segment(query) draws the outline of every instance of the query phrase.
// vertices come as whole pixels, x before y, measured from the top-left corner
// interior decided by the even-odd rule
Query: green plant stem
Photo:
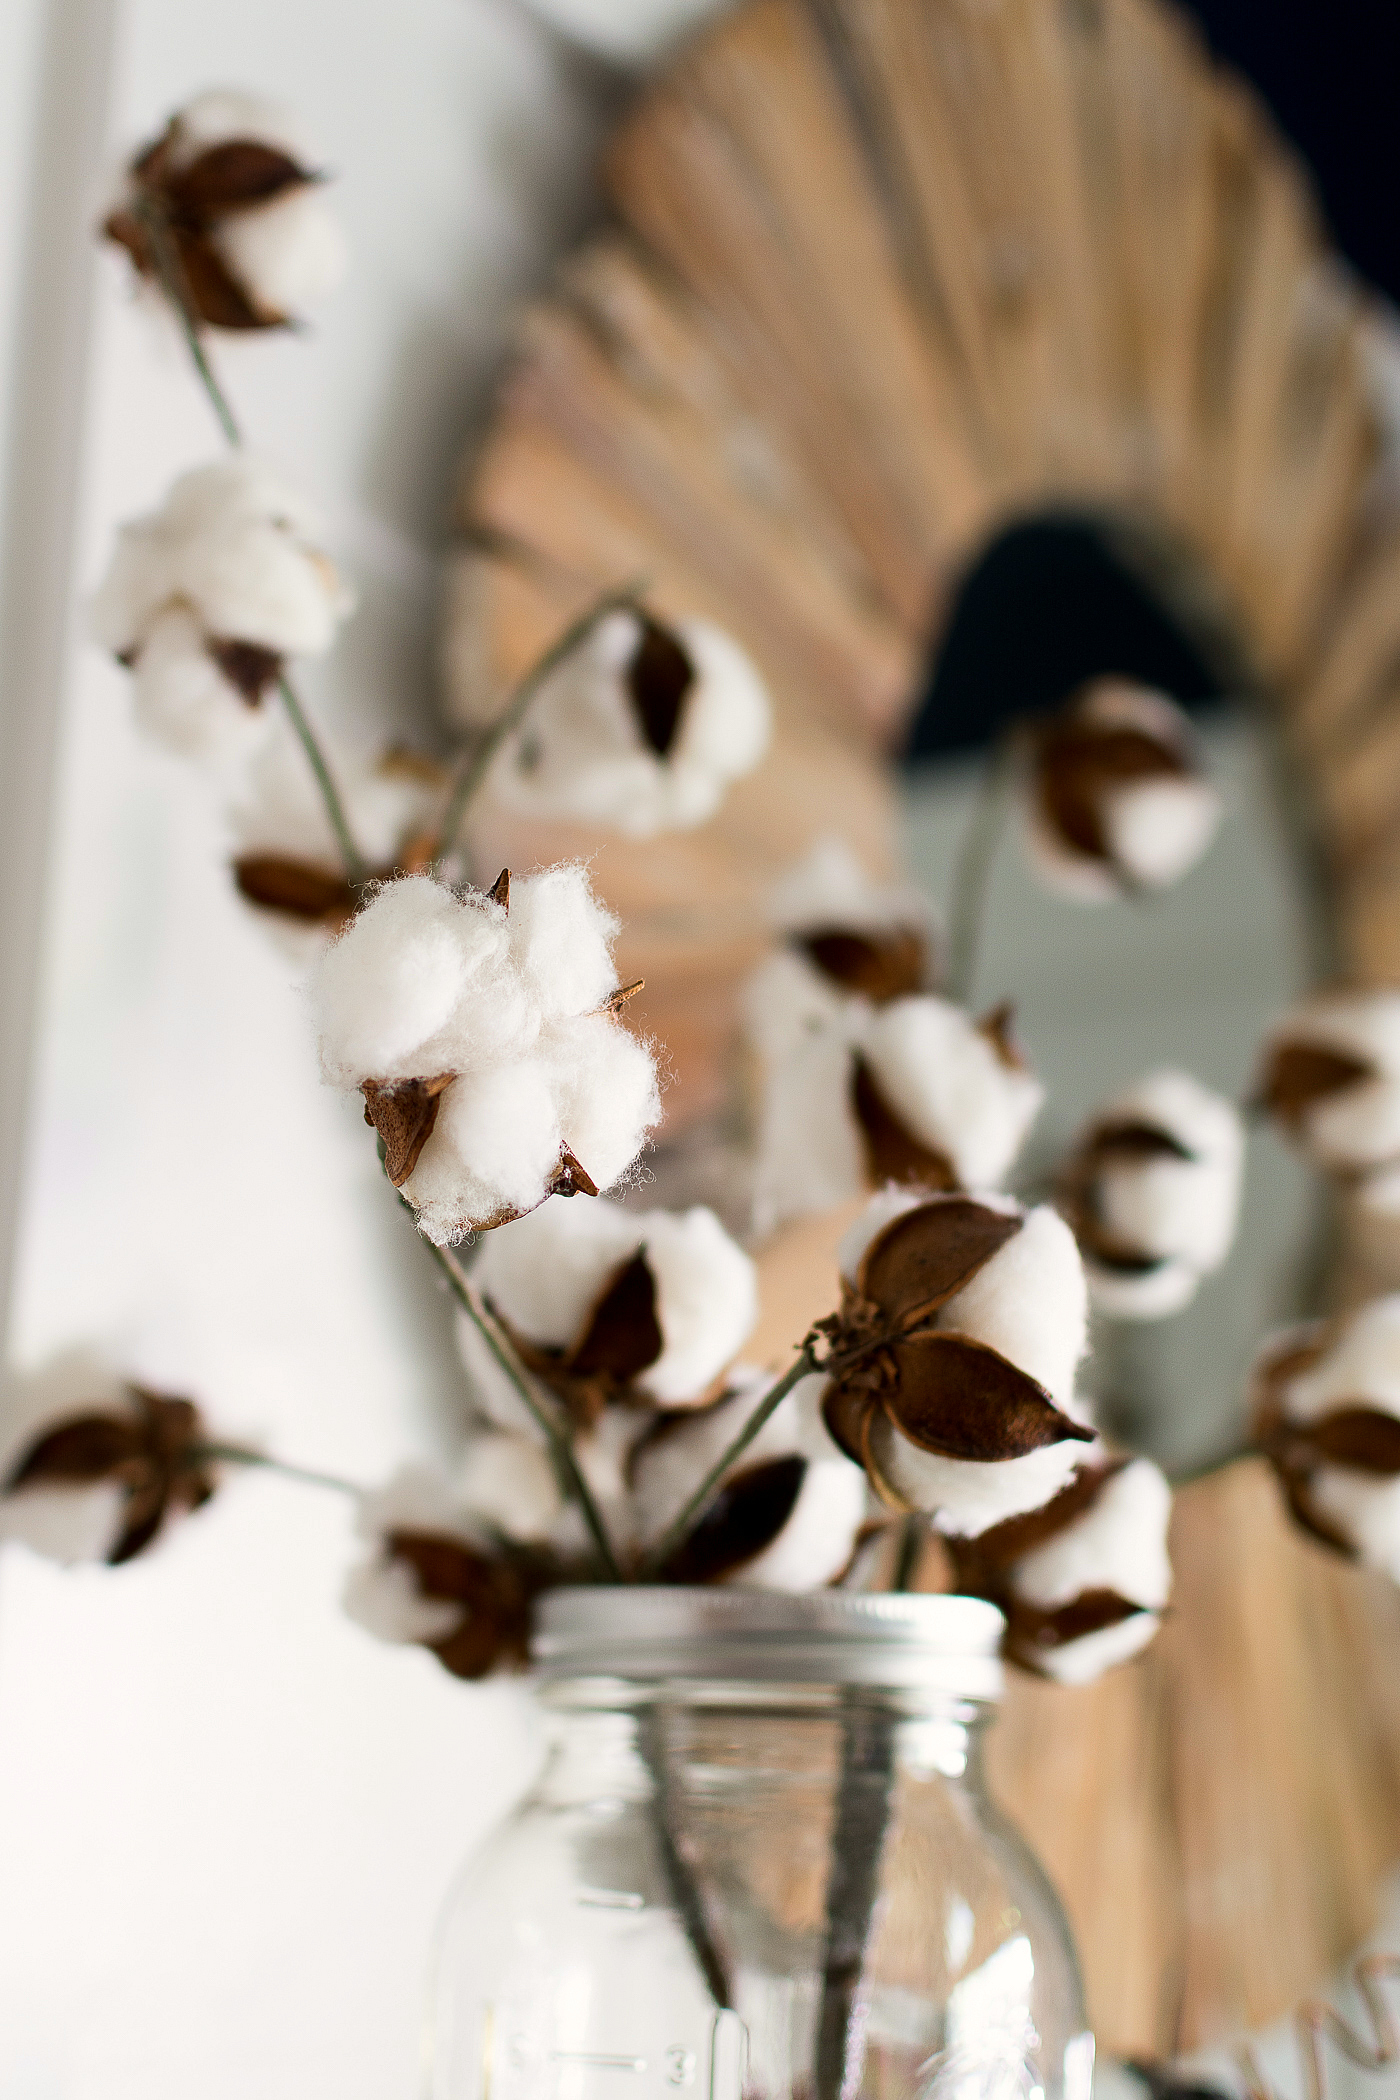
[[[802,1378],[819,1369],[813,1345],[808,1340],[789,1369],[763,1397],[741,1431],[705,1475],[677,1515],[643,1559],[638,1570],[639,1580],[658,1573],[686,1538],[695,1520],[701,1515],[732,1463],[753,1441],[784,1398]]]
[[[567,1436],[530,1389],[525,1373],[513,1360],[454,1259],[443,1249],[424,1238],[424,1243],[462,1308],[485,1341],[497,1363],[544,1434],[564,1485],[579,1507],[608,1581],[621,1581],[621,1573],[607,1532]]]
[[[606,592],[568,627],[518,683],[503,712],[475,744],[459,770],[441,823],[434,860],[439,863],[455,851],[467,810],[483,782],[496,753],[509,735],[518,727],[547,678],[608,612],[634,607],[645,585],[642,579]]]
[[[142,197],[135,206],[135,215],[145,228],[150,239],[152,255],[162,289],[178,316],[192,363],[229,445],[238,450],[244,442],[239,424],[209,362],[201,340],[198,319],[185,274],[163,210],[151,197]]]
[[[1010,737],[1003,737],[992,750],[979,788],[977,800],[960,841],[951,879],[948,913],[949,945],[948,993],[953,1000],[966,1006],[972,999],[990,877],[1010,803],[1013,780],[1013,749]]]
[[[900,1528],[900,1539],[891,1588],[895,1593],[908,1591],[917,1566],[924,1538],[924,1518],[912,1513],[904,1518]]]
[[[279,691],[286,714],[302,746],[315,778],[340,852],[346,876],[352,885],[360,885],[367,879],[367,865],[356,843],[330,769],[311,724],[287,675],[283,671],[278,680]]]
[[[197,1462],[223,1463],[262,1468],[298,1482],[357,1497],[362,1491],[358,1484],[340,1476],[284,1460],[252,1448],[222,1443],[209,1443],[196,1446],[190,1456]]]

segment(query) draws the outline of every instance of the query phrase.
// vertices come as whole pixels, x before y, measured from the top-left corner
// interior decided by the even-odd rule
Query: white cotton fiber
[[[563,1500],[552,1461],[538,1437],[487,1430],[470,1438],[457,1467],[455,1488],[467,1510],[507,1538],[522,1543],[541,1543],[549,1537],[562,1512]]]
[[[245,287],[261,312],[293,317],[335,289],[345,275],[349,249],[340,223],[330,211],[318,186],[310,184],[290,190],[262,205],[226,215],[215,228],[212,241],[236,280]]]
[[[34,1553],[65,1567],[104,1562],[122,1533],[126,1498],[121,1488],[110,1482],[69,1488],[32,1486],[0,1497],[0,1542],[20,1543]]]
[[[131,1396],[126,1383],[110,1366],[85,1348],[68,1350],[31,1373],[7,1372],[0,1390],[0,1481],[7,1479],[37,1442],[69,1418],[98,1412],[120,1417],[130,1414]],[[92,1485],[26,1486],[0,1495],[0,1539],[20,1542],[36,1553],[67,1566],[104,1561],[123,1530],[126,1497],[122,1487],[110,1481]]]
[[[866,1183],[864,1138],[850,1106],[852,1052],[844,1036],[833,1029],[813,1034],[767,1074],[761,1099],[753,1202],[754,1230],[763,1237],[786,1219],[834,1208],[858,1196]]]
[[[586,869],[580,864],[562,864],[511,882],[509,925],[511,958],[530,994],[546,1018],[592,1013],[619,983],[611,952],[620,924],[593,896]]]
[[[1105,834],[1113,859],[1143,887],[1166,888],[1181,879],[1204,854],[1221,822],[1222,806],[1218,793],[1206,779],[1187,776],[1147,780],[1120,787],[1106,798],[1103,816]]]
[[[1091,1254],[1085,1254],[1084,1267],[1090,1299],[1096,1311],[1112,1319],[1147,1321],[1170,1317],[1186,1307],[1197,1295],[1201,1280],[1200,1270],[1184,1260],[1164,1259],[1147,1271],[1116,1270],[1097,1263]]]
[[[295,113],[281,103],[239,90],[209,89],[194,96],[178,110],[174,154],[176,165],[184,165],[208,148],[234,138],[249,138],[280,148],[298,160],[306,148]]]
[[[1042,1204],[1027,1212],[1021,1230],[1003,1245],[960,1292],[947,1301],[936,1319],[939,1328],[962,1332],[995,1349],[1043,1385],[1062,1410],[1071,1408],[1075,1371],[1087,1348],[1087,1296],[1081,1261],[1072,1231],[1052,1208]],[[1071,1445],[1074,1454],[1082,1455],[1083,1446]]]
[[[766,751],[771,733],[771,711],[766,688],[750,658],[726,631],[706,619],[690,618],[678,622],[677,635],[695,670],[695,685],[687,697],[674,750],[674,764],[710,778],[719,787],[752,771]]]
[[[252,706],[220,670],[208,652],[202,630],[189,612],[176,604],[153,619],[132,672],[133,713],[139,727],[181,757],[200,758],[215,756],[234,758],[257,747],[267,733],[271,718],[269,710]]]
[[[876,1416],[870,1441],[877,1468],[893,1489],[911,1507],[930,1512],[936,1529],[948,1536],[973,1537],[1008,1518],[1043,1506],[1066,1485],[1079,1466],[1091,1461],[1094,1446],[1071,1439],[1044,1446],[1021,1457],[989,1462],[958,1460],[923,1451],[909,1442],[882,1416]],[[1085,1410],[1077,1404],[1064,1410],[1077,1419],[1084,1419]]]
[[[813,1037],[826,1036],[844,1045],[856,1043],[863,1029],[866,1003],[849,999],[831,981],[790,949],[781,949],[765,959],[748,980],[742,993],[742,1013],[746,1038],[760,1057],[773,1066],[799,1055]]]
[[[1264,1052],[1281,1043],[1321,1047],[1370,1066],[1375,1074],[1320,1098],[1303,1113],[1303,1139],[1322,1165],[1343,1170],[1385,1164],[1400,1157],[1400,992],[1362,992],[1324,995],[1304,1003],[1285,1016],[1270,1033]]]
[[[906,926],[922,933],[928,930],[931,909],[923,892],[911,886],[879,884],[872,879],[844,839],[834,834],[823,835],[802,860],[788,868],[769,893],[766,915],[771,926],[780,933],[798,933],[837,928],[869,933],[884,933]]]
[[[356,1531],[373,1549],[364,1561],[350,1570],[341,1595],[346,1614],[379,1639],[396,1643],[429,1642],[448,1637],[462,1621],[461,1605],[423,1597],[412,1569],[391,1557],[386,1543],[390,1534],[401,1531],[451,1539],[477,1551],[489,1550],[489,1534],[464,1506],[449,1480],[429,1465],[413,1464],[401,1468],[381,1489],[364,1492],[358,1499]]]
[[[644,1214],[636,1214],[606,1199],[554,1201],[486,1237],[471,1270],[473,1283],[521,1335],[539,1346],[566,1350],[577,1340],[607,1280],[637,1249],[645,1234]],[[466,1331],[475,1331],[463,1316]]]
[[[1348,1319],[1337,1339],[1311,1369],[1292,1379],[1283,1390],[1282,1403],[1288,1418],[1300,1422],[1312,1421],[1339,1407],[1363,1405],[1400,1416],[1400,1296],[1397,1292],[1372,1301]]]
[[[1004,1176],[1044,1099],[1044,1089],[1030,1072],[1009,1066],[961,1008],[930,995],[898,999],[871,1015],[861,1047],[883,1097],[909,1133],[947,1158],[962,1186],[993,1186]]]
[[[770,1375],[736,1365],[729,1395],[717,1404],[666,1424],[665,1432],[640,1448],[634,1468],[633,1483],[639,1537],[644,1541],[656,1540],[667,1529],[703,1478],[746,1425],[774,1380]],[[738,1465],[744,1469],[795,1453],[800,1445],[801,1419],[793,1394],[787,1394],[741,1455]]]
[[[758,1317],[757,1275],[753,1262],[727,1234],[712,1211],[697,1206],[682,1214],[647,1212],[637,1221],[644,1226],[643,1251],[656,1283],[656,1311],[663,1338],[663,1353],[639,1380],[643,1388],[660,1403],[673,1407],[699,1399],[738,1353]]]
[[[649,1130],[660,1120],[661,1108],[654,1058],[650,1049],[605,1012],[551,1025],[541,1033],[540,1056],[548,1064],[562,1136],[601,1192],[614,1185],[634,1163]]]
[[[1161,1471],[1147,1459],[1137,1459],[1104,1483],[1090,1509],[1015,1564],[1010,1575],[1015,1594],[1043,1610],[1056,1610],[1087,1592],[1104,1588],[1131,1602],[1153,1610],[1166,1604],[1173,1578],[1167,1551],[1167,1529],[1171,1507],[1171,1490]]]
[[[505,943],[504,913],[485,905],[465,922],[470,939],[463,939],[464,908],[450,890],[420,875],[385,885],[326,953],[313,982],[312,997],[324,1073],[332,1083],[354,1088],[367,1078],[430,1077],[441,1067],[420,1061],[420,1053],[446,1028],[470,979],[469,964],[485,967],[493,948]]]
[[[513,1062],[490,1065],[457,1076],[443,1092],[433,1130],[402,1190],[417,1211],[420,1229],[438,1245],[447,1244],[505,1213],[530,1210],[543,1199],[546,1186],[560,1159],[562,1140],[549,1069],[537,1059],[525,1057]]]
[[[724,1580],[734,1586],[801,1594],[831,1583],[849,1563],[866,1512],[867,1482],[862,1469],[838,1456],[830,1461],[807,1464],[796,1503],[785,1525],[770,1545]]]
[[[421,1593],[415,1575],[406,1564],[377,1552],[348,1570],[341,1592],[342,1607],[348,1617],[374,1637],[391,1644],[429,1643],[447,1638],[457,1627],[462,1617],[461,1605],[445,1600],[428,1599]]]
[[[1233,1105],[1183,1072],[1164,1070],[1149,1075],[1116,1097],[1101,1114],[1104,1123],[1141,1122],[1166,1133],[1195,1155],[1189,1159],[1164,1156],[1110,1163],[1098,1174],[1096,1210],[1112,1237],[1146,1256],[1179,1257],[1200,1274],[1217,1269],[1230,1250],[1237,1223],[1244,1148],[1243,1126]]]
[[[1331,1465],[1319,1468],[1309,1481],[1309,1499],[1323,1519],[1331,1523],[1350,1541],[1362,1562],[1384,1571],[1392,1580],[1400,1584],[1400,1477],[1387,1477]]]

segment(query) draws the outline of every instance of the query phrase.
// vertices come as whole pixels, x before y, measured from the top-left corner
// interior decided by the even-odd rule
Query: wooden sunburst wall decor
[[[1371,303],[1326,247],[1304,174],[1245,85],[1211,65],[1186,20],[1149,0],[752,0],[702,37],[641,98],[606,157],[613,226],[578,250],[526,323],[490,429],[464,478],[448,658],[460,717],[488,717],[509,680],[598,592],[636,578],[662,612],[711,615],[739,636],[771,682],[779,726],[767,761],[702,829],[599,853],[597,880],[625,921],[622,973],[648,977],[643,1019],[671,1050],[673,1126],[714,1103],[737,984],[763,944],[756,900],[818,833],[839,830],[875,870],[894,850],[890,770],[961,578],[1010,523],[1066,509],[1129,527],[1217,609],[1311,791],[1346,967],[1364,982],[1400,977],[1400,507],[1378,499]],[[1022,1686],[999,1729],[998,1779],[1065,1892],[1085,1955],[1094,2021],[1106,2046],[1161,2053],[1273,2018],[1368,1929],[1380,1876],[1400,1852],[1400,1617],[1394,1597],[1284,1531],[1267,1482],[1242,1467],[1179,1498],[1176,1617],[1143,1661],[1081,1693]],[[595,837],[500,816],[492,865],[596,847]]]

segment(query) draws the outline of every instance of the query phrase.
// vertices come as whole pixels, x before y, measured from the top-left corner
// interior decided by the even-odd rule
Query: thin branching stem
[[[602,1518],[580,1469],[570,1441],[553,1416],[532,1391],[524,1370],[517,1364],[454,1258],[444,1249],[425,1239],[424,1243],[457,1300],[482,1337],[498,1365],[545,1436],[567,1492],[578,1505],[597,1552],[603,1570],[609,1581],[621,1581],[621,1572]]]
[[[639,1567],[639,1580],[659,1573],[688,1536],[693,1524],[703,1513],[731,1465],[754,1440],[786,1395],[806,1376],[819,1369],[814,1347],[809,1339],[787,1371],[762,1398],[744,1426],[705,1475],[665,1531],[646,1554]]]
[[[135,215],[148,233],[152,257],[161,286],[180,323],[193,366],[229,445],[237,450],[243,446],[242,433],[231,406],[214,373],[201,339],[198,315],[165,212],[154,198],[145,195],[135,205]]]
[[[948,913],[949,945],[948,991],[951,998],[964,1006],[972,999],[990,878],[1010,802],[1014,776],[1014,753],[1012,740],[1004,735],[991,752],[978,792],[977,800],[960,842],[951,880]]]
[[[193,1462],[231,1464],[266,1469],[286,1478],[353,1497],[363,1492],[360,1485],[341,1476],[281,1459],[257,1449],[219,1442],[196,1445],[190,1455]]]
[[[352,885],[363,885],[368,873],[367,864],[357,845],[329,766],[311,724],[287,675],[283,671],[278,680],[279,692],[286,714],[302,746],[318,786],[340,853],[346,876]]]
[[[441,823],[434,860],[440,863],[455,851],[466,814],[502,744],[519,726],[546,679],[609,612],[635,607],[645,584],[640,580],[607,591],[572,622],[518,683],[500,717],[479,737],[460,767]]]

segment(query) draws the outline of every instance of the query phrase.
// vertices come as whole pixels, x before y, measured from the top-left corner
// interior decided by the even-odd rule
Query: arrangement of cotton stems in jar
[[[1090,1298],[1096,1310],[1121,1320],[1154,1320],[1179,1312],[1193,1299],[1203,1278],[1223,1265],[1233,1243],[1238,1219],[1244,1148],[1243,1124],[1232,1104],[1183,1073],[1167,1069],[1147,1075],[1114,1097],[1091,1121],[1060,1171],[1060,1203],[1083,1253]]]
[[[1365,1208],[1387,1215],[1400,1215],[1400,991],[1359,989],[1321,992],[1300,1003],[1274,1026],[1264,1044],[1255,1089],[1255,1101],[1315,1166],[1354,1193]]]
[[[942,1188],[996,1185],[1009,1169],[1045,1096],[1015,1042],[1008,1007],[978,1020],[928,989],[935,957],[927,905],[916,892],[874,884],[845,847],[825,841],[774,891],[769,918],[782,946],[756,971],[745,991],[745,1024],[758,1084],[754,1206],[756,1230],[764,1234],[787,1218],[834,1207],[887,1182]]]

